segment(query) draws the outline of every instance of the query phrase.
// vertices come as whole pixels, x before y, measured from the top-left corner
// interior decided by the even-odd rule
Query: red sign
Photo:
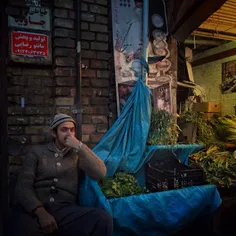
[[[48,51],[48,36],[43,34],[20,32],[13,31],[11,34],[12,54],[18,55],[22,55],[34,57],[47,57],[49,52]]]

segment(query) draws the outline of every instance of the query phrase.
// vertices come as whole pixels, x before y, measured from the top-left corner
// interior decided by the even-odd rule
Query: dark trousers
[[[56,231],[50,236],[112,236],[112,217],[108,213],[101,209],[95,208],[86,208],[80,207],[76,204],[60,203],[54,203],[44,207],[56,219],[58,227],[58,231]],[[33,217],[29,214],[25,212],[20,208],[18,208],[13,210],[12,217],[9,230],[11,232],[7,235],[14,236],[43,236],[46,235],[42,233],[39,223],[36,217]]]

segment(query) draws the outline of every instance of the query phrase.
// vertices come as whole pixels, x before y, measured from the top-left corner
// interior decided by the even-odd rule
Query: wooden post
[[[7,0],[0,1],[0,61],[0,225],[0,235],[4,235],[4,227],[6,226],[8,215],[8,153],[7,142],[8,138],[7,123],[7,82],[6,69],[7,37],[7,14],[6,16],[5,11]]]
[[[170,56],[169,61],[170,59],[172,66],[171,64],[171,69],[169,73],[171,75],[172,79],[172,86],[171,90],[172,96],[172,113],[175,114],[177,113],[177,97],[176,99],[177,93],[177,80],[178,62],[178,53],[177,40],[171,37],[168,41],[168,45],[170,53]]]

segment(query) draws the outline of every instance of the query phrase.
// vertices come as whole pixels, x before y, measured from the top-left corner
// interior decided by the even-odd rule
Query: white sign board
[[[49,8],[41,7],[43,8],[31,7],[30,7],[28,13],[24,19],[20,18],[15,18],[11,16],[8,16],[8,23],[9,27],[19,28],[26,29],[32,29],[37,30],[50,31],[51,26],[50,22],[51,17],[51,13]]]
[[[25,0],[26,4],[26,6],[32,7],[30,6],[35,7],[41,7],[41,0]]]

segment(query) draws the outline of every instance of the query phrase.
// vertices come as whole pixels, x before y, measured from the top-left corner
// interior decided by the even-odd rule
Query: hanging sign
[[[41,0],[25,0],[26,4],[26,6],[31,7],[31,6],[36,7],[41,7]]]
[[[44,8],[46,7],[40,8],[34,7],[30,7],[28,12],[25,17],[26,18],[15,18],[11,16],[8,16],[8,23],[9,27],[14,28],[12,27],[17,28],[30,29],[37,30],[50,31],[51,26],[50,21],[50,13],[51,13],[49,8]]]
[[[16,31],[12,31],[10,37],[11,49],[10,54],[11,52],[11,59],[14,61],[20,62],[37,63],[47,63],[51,62],[51,50],[49,50],[50,46],[50,39],[49,35],[45,34],[26,32]]]
[[[126,102],[133,88],[135,83],[141,74],[141,61],[140,63],[142,48],[142,2],[139,0],[135,1],[117,0],[112,0],[112,14],[113,36],[114,59],[115,69],[116,84],[117,106],[118,115],[119,114]]]
[[[43,34],[31,33],[13,31],[11,35],[12,39],[12,54],[19,55],[23,55],[32,57],[36,56],[37,57],[47,57],[48,55],[48,36]]]

